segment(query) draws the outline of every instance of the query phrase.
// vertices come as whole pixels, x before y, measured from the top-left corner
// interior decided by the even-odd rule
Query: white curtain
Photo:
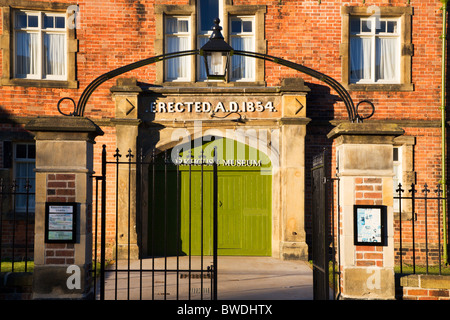
[[[66,38],[64,34],[45,34],[44,37],[45,71],[47,75],[64,76],[66,67],[65,58],[65,48]]]
[[[372,43],[371,39],[367,38],[361,38],[353,37],[350,41],[350,76],[352,81],[366,80],[370,80],[372,77],[371,71],[372,51]]]
[[[397,38],[377,38],[377,46],[376,73],[377,79],[386,80],[396,80],[396,67],[397,63],[396,58],[398,56],[397,49],[398,51]]]
[[[188,79],[189,75],[189,56],[182,57],[171,59],[166,60],[166,75],[168,80]],[[167,38],[167,53],[189,50],[189,37],[171,36]]]
[[[255,59],[250,57],[246,57],[238,55],[233,55],[231,63],[231,78],[234,80],[253,80],[255,76]],[[249,37],[231,37],[231,45],[235,50],[246,51],[254,51],[253,38]]]
[[[16,76],[22,77],[26,77],[26,75],[36,75],[38,72],[38,34],[34,33],[20,32],[16,32]]]

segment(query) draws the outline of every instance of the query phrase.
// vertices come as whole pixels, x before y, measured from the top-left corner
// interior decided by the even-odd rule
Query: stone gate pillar
[[[124,162],[128,161],[127,155],[130,150],[134,158],[131,159],[132,163],[137,160],[138,151],[138,138],[140,121],[138,111],[139,95],[143,90],[138,86],[136,78],[120,78],[110,90],[113,95],[113,99],[115,103],[116,144],[121,156],[119,161]],[[117,224],[118,232],[117,255],[116,259],[128,259],[128,254],[130,259],[138,259],[139,255],[139,249],[137,241],[136,218],[136,164],[129,165],[119,165],[118,172],[117,183],[120,191],[116,205],[118,210],[118,219]]]
[[[35,134],[36,148],[35,236],[33,290],[33,299],[89,299],[93,293],[91,289],[90,272],[92,261],[92,187],[93,161],[93,146],[95,137],[103,134],[100,128],[86,118],[72,117],[38,117],[30,122],[25,128]],[[70,219],[58,219],[58,213],[71,213],[69,204],[74,204],[73,220],[75,228],[72,233],[72,226]],[[47,210],[49,205],[53,211],[51,218]]]
[[[306,95],[309,90],[303,83],[303,79],[284,79],[282,88],[283,92],[282,97],[282,112],[280,122],[280,149],[281,151],[279,172],[280,176],[280,217],[282,225],[280,239],[280,257],[284,260],[307,260],[308,254],[308,247],[306,243],[306,237],[304,213],[305,211],[305,147],[306,125],[309,123],[310,119],[306,117]]]
[[[396,125],[365,123],[343,123],[334,128],[327,137],[335,139],[336,145],[337,175],[339,179],[341,213],[334,221],[340,221],[337,231],[339,235],[339,246],[341,281],[341,293],[343,299],[395,299],[394,258],[394,230],[393,207],[393,139],[403,134],[403,130]]]

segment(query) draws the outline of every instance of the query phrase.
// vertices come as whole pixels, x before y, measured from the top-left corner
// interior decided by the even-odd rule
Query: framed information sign
[[[354,245],[377,245],[382,246],[386,245],[386,206],[364,205],[354,205]]]
[[[47,202],[46,205],[45,234],[45,242],[50,243],[74,243],[76,240],[76,230],[77,208],[76,203],[50,202],[52,203]]]

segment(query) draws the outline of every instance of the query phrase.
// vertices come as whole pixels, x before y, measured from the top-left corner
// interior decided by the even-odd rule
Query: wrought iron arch
[[[327,75],[307,67],[281,58],[254,52],[233,50],[231,54],[256,58],[272,62],[299,71],[323,82],[336,91],[344,103],[348,114],[348,120],[351,122],[360,122],[371,117],[375,111],[375,107],[370,101],[366,100],[361,101],[355,106],[353,100],[348,92],[338,81]],[[144,59],[118,68],[103,74],[95,79],[86,87],[77,103],[71,98],[65,97],[59,100],[57,106],[59,112],[65,116],[76,116],[83,117],[87,103],[91,95],[100,85],[109,80],[130,71],[161,61],[186,56],[200,54],[200,50],[188,50],[160,55]],[[75,111],[68,114],[61,112],[60,105],[63,100],[71,100]],[[364,117],[360,116],[358,112],[358,106],[363,103],[369,104],[372,110],[368,116]]]

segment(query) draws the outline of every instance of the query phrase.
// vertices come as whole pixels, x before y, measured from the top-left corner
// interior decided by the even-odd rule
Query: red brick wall
[[[355,265],[362,267],[384,267],[383,260],[383,247],[377,246],[356,246],[356,250]]]
[[[382,205],[382,178],[374,178],[366,177],[364,178],[355,178],[355,205]]]
[[[78,97],[86,86],[99,75],[118,67],[154,55],[155,33],[154,4],[188,4],[188,0],[167,1],[163,0],[132,2],[124,0],[95,2],[82,0],[78,2],[80,9],[80,24],[76,34],[79,41],[79,51],[77,55],[77,74],[80,85],[78,89],[50,89],[10,87],[6,86],[1,88],[1,105],[8,113],[17,115],[58,114],[55,103],[63,96]],[[255,4],[266,5],[265,28],[268,54],[284,58],[296,62],[325,73],[339,80],[341,79],[341,61],[339,53],[339,46],[341,42],[341,6],[407,6],[406,0],[377,1],[364,5],[361,0],[345,1],[298,1],[268,1],[258,0],[252,1],[234,0],[233,5]],[[411,1],[411,5],[414,9],[413,22],[413,35],[414,51],[412,75],[415,88],[414,92],[352,92],[354,100],[368,99],[374,102],[376,108],[375,119],[439,119],[440,87],[441,21],[440,2]],[[113,84],[113,79],[102,85],[94,94],[88,104],[87,115],[93,118],[112,117],[114,109],[110,96],[109,89]],[[323,84],[291,69],[271,63],[266,63],[266,80],[268,86],[278,85],[284,77],[301,76],[308,82]],[[129,73],[147,84],[154,82],[156,69],[154,64]],[[342,101],[335,104],[335,119],[346,119],[346,113]],[[57,2],[74,3],[69,0],[61,0]]]
[[[448,276],[416,275],[408,275],[400,278],[400,283],[399,290],[397,293],[399,299],[408,300],[450,300],[450,282]]]
[[[76,194],[75,183],[75,174],[47,174],[47,201],[52,202],[74,202]]]

